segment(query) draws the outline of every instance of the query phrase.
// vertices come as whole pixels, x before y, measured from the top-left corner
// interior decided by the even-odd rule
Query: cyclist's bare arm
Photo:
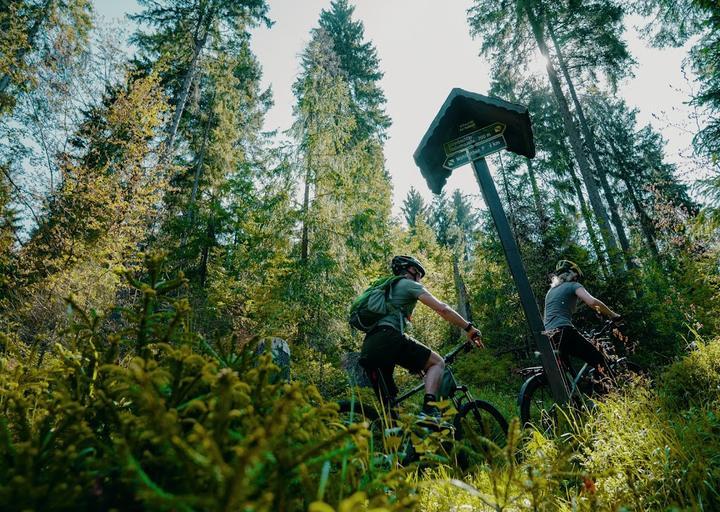
[[[451,324],[461,329],[465,329],[469,322],[465,319],[451,307],[443,302],[434,297],[431,293],[427,292],[419,296],[418,300],[435,311],[438,315]],[[482,347],[481,334],[479,330],[474,327],[467,332],[468,339],[472,340],[476,345]]]
[[[601,301],[593,296],[583,287],[576,289],[576,296],[583,301],[583,302],[596,311],[612,319],[618,318],[621,316],[610,309],[610,308]]]

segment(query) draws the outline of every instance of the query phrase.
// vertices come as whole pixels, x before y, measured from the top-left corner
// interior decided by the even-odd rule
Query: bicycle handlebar
[[[466,341],[459,344],[455,347],[443,357],[446,364],[452,363],[459,353],[463,351],[469,352],[472,348],[472,345],[470,341]]]
[[[618,319],[605,319],[600,329],[596,331],[594,330],[585,331],[583,330],[579,331],[587,338],[596,338],[605,334],[610,328],[620,326],[619,322],[623,321],[622,317]]]

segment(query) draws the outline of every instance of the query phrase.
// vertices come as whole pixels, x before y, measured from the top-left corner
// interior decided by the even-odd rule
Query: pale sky
[[[385,148],[387,167],[392,178],[394,213],[399,215],[402,201],[413,184],[429,202],[432,196],[411,157],[434,116],[454,86],[486,95],[489,84],[489,65],[477,55],[480,43],[470,37],[465,15],[473,0],[355,0],[354,19],[363,21],[366,40],[371,41],[377,50],[384,77],[380,84],[387,98],[386,110],[392,121]],[[687,81],[682,76],[681,65],[686,49],[651,49],[630,30],[627,36],[631,51],[639,64],[635,70],[636,77],[620,85],[619,92],[630,105],[640,109],[640,124],[651,122],[669,142],[667,149],[668,161],[681,164],[685,159],[677,154],[688,149],[692,134],[680,125],[686,124]],[[275,22],[273,27],[254,29],[251,45],[263,68],[263,86],[272,86],[275,104],[266,118],[265,129],[284,131],[291,126],[294,100],[291,87],[300,70],[299,56],[310,39],[310,30],[318,25],[320,10],[330,6],[330,0],[270,0],[269,17]],[[457,188],[480,197],[469,165],[454,171],[445,189],[449,192]],[[107,18],[118,17],[129,11],[139,9],[134,1],[95,0],[98,12]],[[654,119],[653,113],[662,116],[666,112],[667,120]],[[491,170],[495,157],[489,157]]]

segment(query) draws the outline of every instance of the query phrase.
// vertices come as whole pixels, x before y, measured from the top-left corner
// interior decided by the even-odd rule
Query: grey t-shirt
[[[565,326],[572,326],[572,315],[575,310],[577,302],[576,290],[583,287],[580,283],[574,282],[566,282],[552,288],[547,293],[545,299],[544,324],[546,330],[556,329]]]
[[[378,324],[392,327],[402,333],[404,332],[404,328],[416,305],[419,296],[424,293],[428,293],[427,289],[421,284],[406,278],[398,281],[393,285],[390,296],[390,301],[397,310],[381,319]]]

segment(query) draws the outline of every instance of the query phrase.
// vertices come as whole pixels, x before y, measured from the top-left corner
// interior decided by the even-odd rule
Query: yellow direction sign
[[[447,142],[442,145],[447,158],[454,154],[463,151],[468,148],[479,144],[487,140],[503,134],[507,125],[498,122],[492,124],[479,129]]]

